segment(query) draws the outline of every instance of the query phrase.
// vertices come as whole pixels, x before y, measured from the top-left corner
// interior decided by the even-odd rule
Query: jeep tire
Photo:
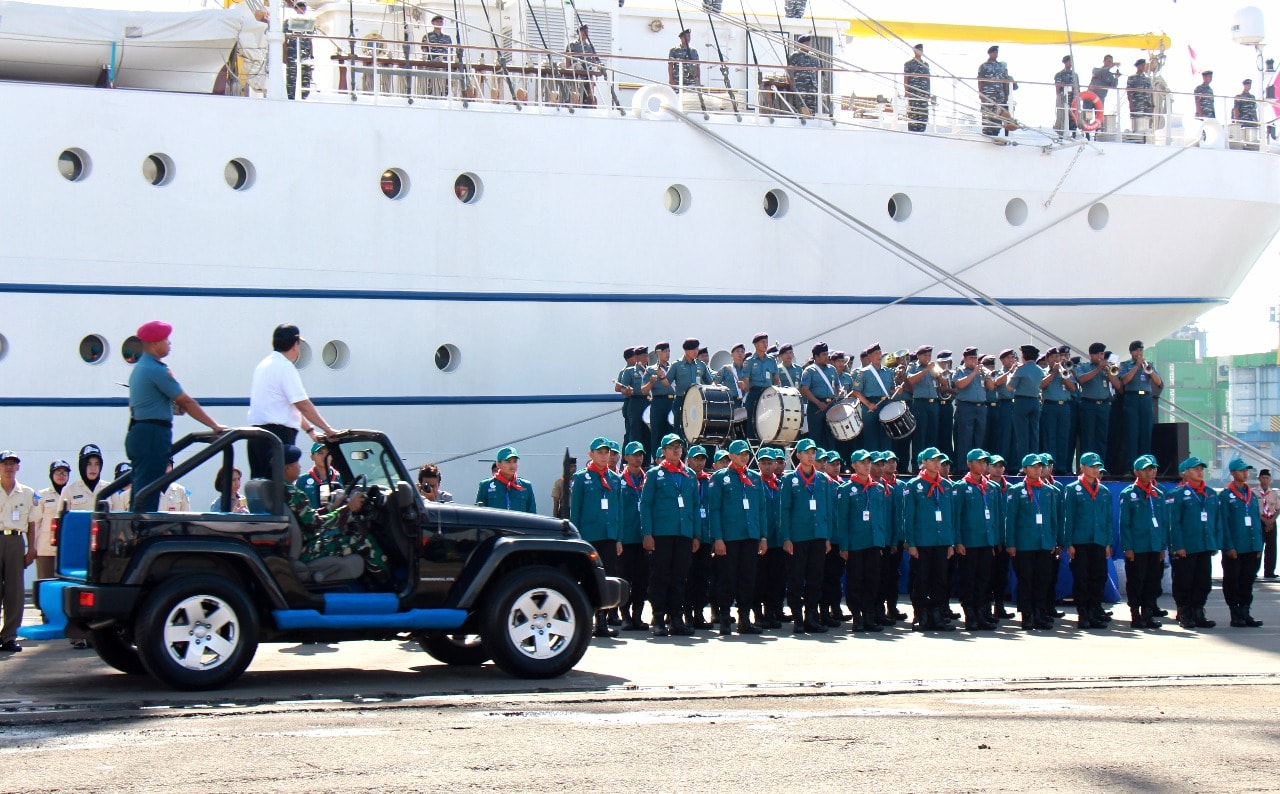
[[[160,682],[178,690],[205,690],[219,688],[238,678],[252,661],[258,642],[258,618],[240,586],[215,574],[176,577],[162,583],[147,596],[136,620],[134,637],[139,656],[147,671]]]
[[[122,628],[118,626],[111,626],[101,629],[96,629],[91,632],[91,645],[101,660],[115,669],[130,675],[141,675],[147,672],[136,650],[125,637]]]
[[[447,665],[456,666],[478,666],[490,660],[490,653],[485,647],[481,638],[473,634],[454,634],[438,631],[429,631],[415,637],[425,652],[433,658]]]
[[[552,678],[566,673],[581,659],[589,644],[594,626],[592,608],[580,585],[572,578],[556,568],[537,566],[513,571],[497,582],[485,595],[485,601],[480,610],[480,628],[485,647],[498,667],[508,674],[523,678]]]

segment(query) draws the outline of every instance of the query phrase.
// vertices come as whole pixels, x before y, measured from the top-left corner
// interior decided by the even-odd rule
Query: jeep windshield
[[[378,441],[367,439],[362,439],[338,444],[342,456],[350,470],[353,481],[363,475],[369,486],[376,485],[387,491],[394,490],[395,484],[399,477],[395,464],[386,448]]]

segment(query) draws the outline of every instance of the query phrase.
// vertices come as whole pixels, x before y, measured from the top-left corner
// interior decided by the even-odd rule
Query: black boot
[[[980,627],[980,623],[978,619],[978,613],[976,609],[968,605],[962,606],[964,618],[964,626],[967,631],[977,631]]]
[[[878,614],[874,611],[870,612],[864,610],[860,610],[855,617],[861,618],[863,629],[868,632],[878,633],[883,631],[883,625],[881,621],[882,615]]]
[[[619,611],[616,607],[609,611],[607,618],[607,624],[612,627],[618,627],[622,625],[622,620],[619,614]]]
[[[805,612],[804,629],[809,633],[826,633],[829,629],[824,623],[816,610],[810,609]]]
[[[732,634],[733,628],[733,624],[729,615],[729,610],[717,610],[715,614],[715,623],[718,624],[718,633],[722,636],[727,636]]]
[[[887,612],[888,617],[889,617],[896,621],[908,620],[908,616],[897,608],[897,604],[894,603],[889,605]]]
[[[715,624],[707,620],[703,608],[689,609],[685,620],[686,626],[690,631],[697,629],[706,629],[713,628]]]
[[[794,620],[792,630],[794,635],[801,635],[807,633],[805,621],[798,610],[794,610],[794,616],[801,619]]]
[[[1154,619],[1160,610],[1153,605],[1149,605],[1144,610],[1145,623],[1147,628],[1152,629],[1159,629],[1164,625],[1161,621]]]
[[[653,619],[653,623],[650,630],[653,637],[665,637],[670,636],[670,631],[666,622],[666,616],[662,613],[654,612]]]
[[[745,610],[739,610],[738,617],[738,624],[737,629],[739,634],[746,635],[757,635],[762,633],[762,629],[751,621],[749,613]]]
[[[605,612],[596,612],[594,637],[617,637],[619,633],[618,630],[613,628],[608,625],[607,616]]]
[[[1037,628],[1034,610],[1030,607],[1025,607],[1019,606],[1019,611],[1021,614],[1021,627],[1023,631],[1031,632]]]
[[[1090,610],[1087,606],[1077,606],[1078,618],[1078,625],[1079,629],[1084,630],[1095,628],[1096,625],[1091,615]]]
[[[1240,607],[1243,620],[1246,627],[1263,627],[1263,622],[1252,617],[1250,613],[1251,610],[1249,605],[1245,605]]]
[[[1188,629],[1194,629],[1196,626],[1194,615],[1194,611],[1191,607],[1183,605],[1178,605],[1176,613],[1176,621],[1181,628]]]
[[[828,606],[820,610],[819,618],[825,627],[834,628],[839,627],[843,621],[836,616],[842,613],[839,607],[832,607]]]
[[[1055,624],[1053,616],[1055,610],[1051,607],[1041,607],[1033,611],[1036,629],[1051,630],[1055,628]]]
[[[1204,607],[1196,607],[1194,610],[1194,625],[1198,628],[1212,628],[1216,626],[1216,621],[1207,618]]]
[[[691,636],[695,633],[693,628],[687,625],[682,614],[678,612],[671,616],[670,629],[672,636]]]
[[[766,619],[760,624],[762,628],[769,629],[779,629],[783,627],[782,612],[781,608],[766,610]]]
[[[925,610],[923,606],[913,603],[913,616],[911,624],[911,631],[922,632],[933,628],[931,615]]]
[[[945,608],[932,611],[934,626],[933,628],[938,631],[945,631],[949,632],[955,630],[955,626],[946,618],[949,611]]]
[[[1144,615],[1141,607],[1136,605],[1130,605],[1129,607],[1131,614],[1131,629],[1141,629],[1146,628]]]
[[[1101,623],[1104,627],[1112,621],[1112,615],[1104,609],[1101,604],[1095,604],[1092,609],[1095,622]]]
[[[852,610],[851,619],[850,632],[855,633],[859,633],[867,631],[867,622],[862,614],[857,610]]]
[[[1149,612],[1152,618],[1159,617],[1165,617],[1169,614],[1167,610],[1161,608],[1157,605],[1152,604],[1148,609]]]

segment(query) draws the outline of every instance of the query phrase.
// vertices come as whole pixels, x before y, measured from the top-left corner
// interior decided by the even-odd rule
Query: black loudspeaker
[[[1189,456],[1189,427],[1187,423],[1174,422],[1154,424],[1152,436],[1152,449],[1159,465],[1159,476],[1179,478],[1178,465]]]

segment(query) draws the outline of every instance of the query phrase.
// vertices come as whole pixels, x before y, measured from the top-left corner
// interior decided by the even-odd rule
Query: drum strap
[[[879,384],[885,397],[889,397],[889,392],[879,372],[878,368],[870,367],[869,369]]]
[[[785,366],[780,366],[781,372],[786,378],[789,387],[794,388],[795,384],[790,374],[789,369]]]
[[[830,380],[826,374],[823,367],[819,366],[815,362],[814,367],[815,369],[823,380],[829,391],[833,397],[836,395],[836,391],[832,385]]]

